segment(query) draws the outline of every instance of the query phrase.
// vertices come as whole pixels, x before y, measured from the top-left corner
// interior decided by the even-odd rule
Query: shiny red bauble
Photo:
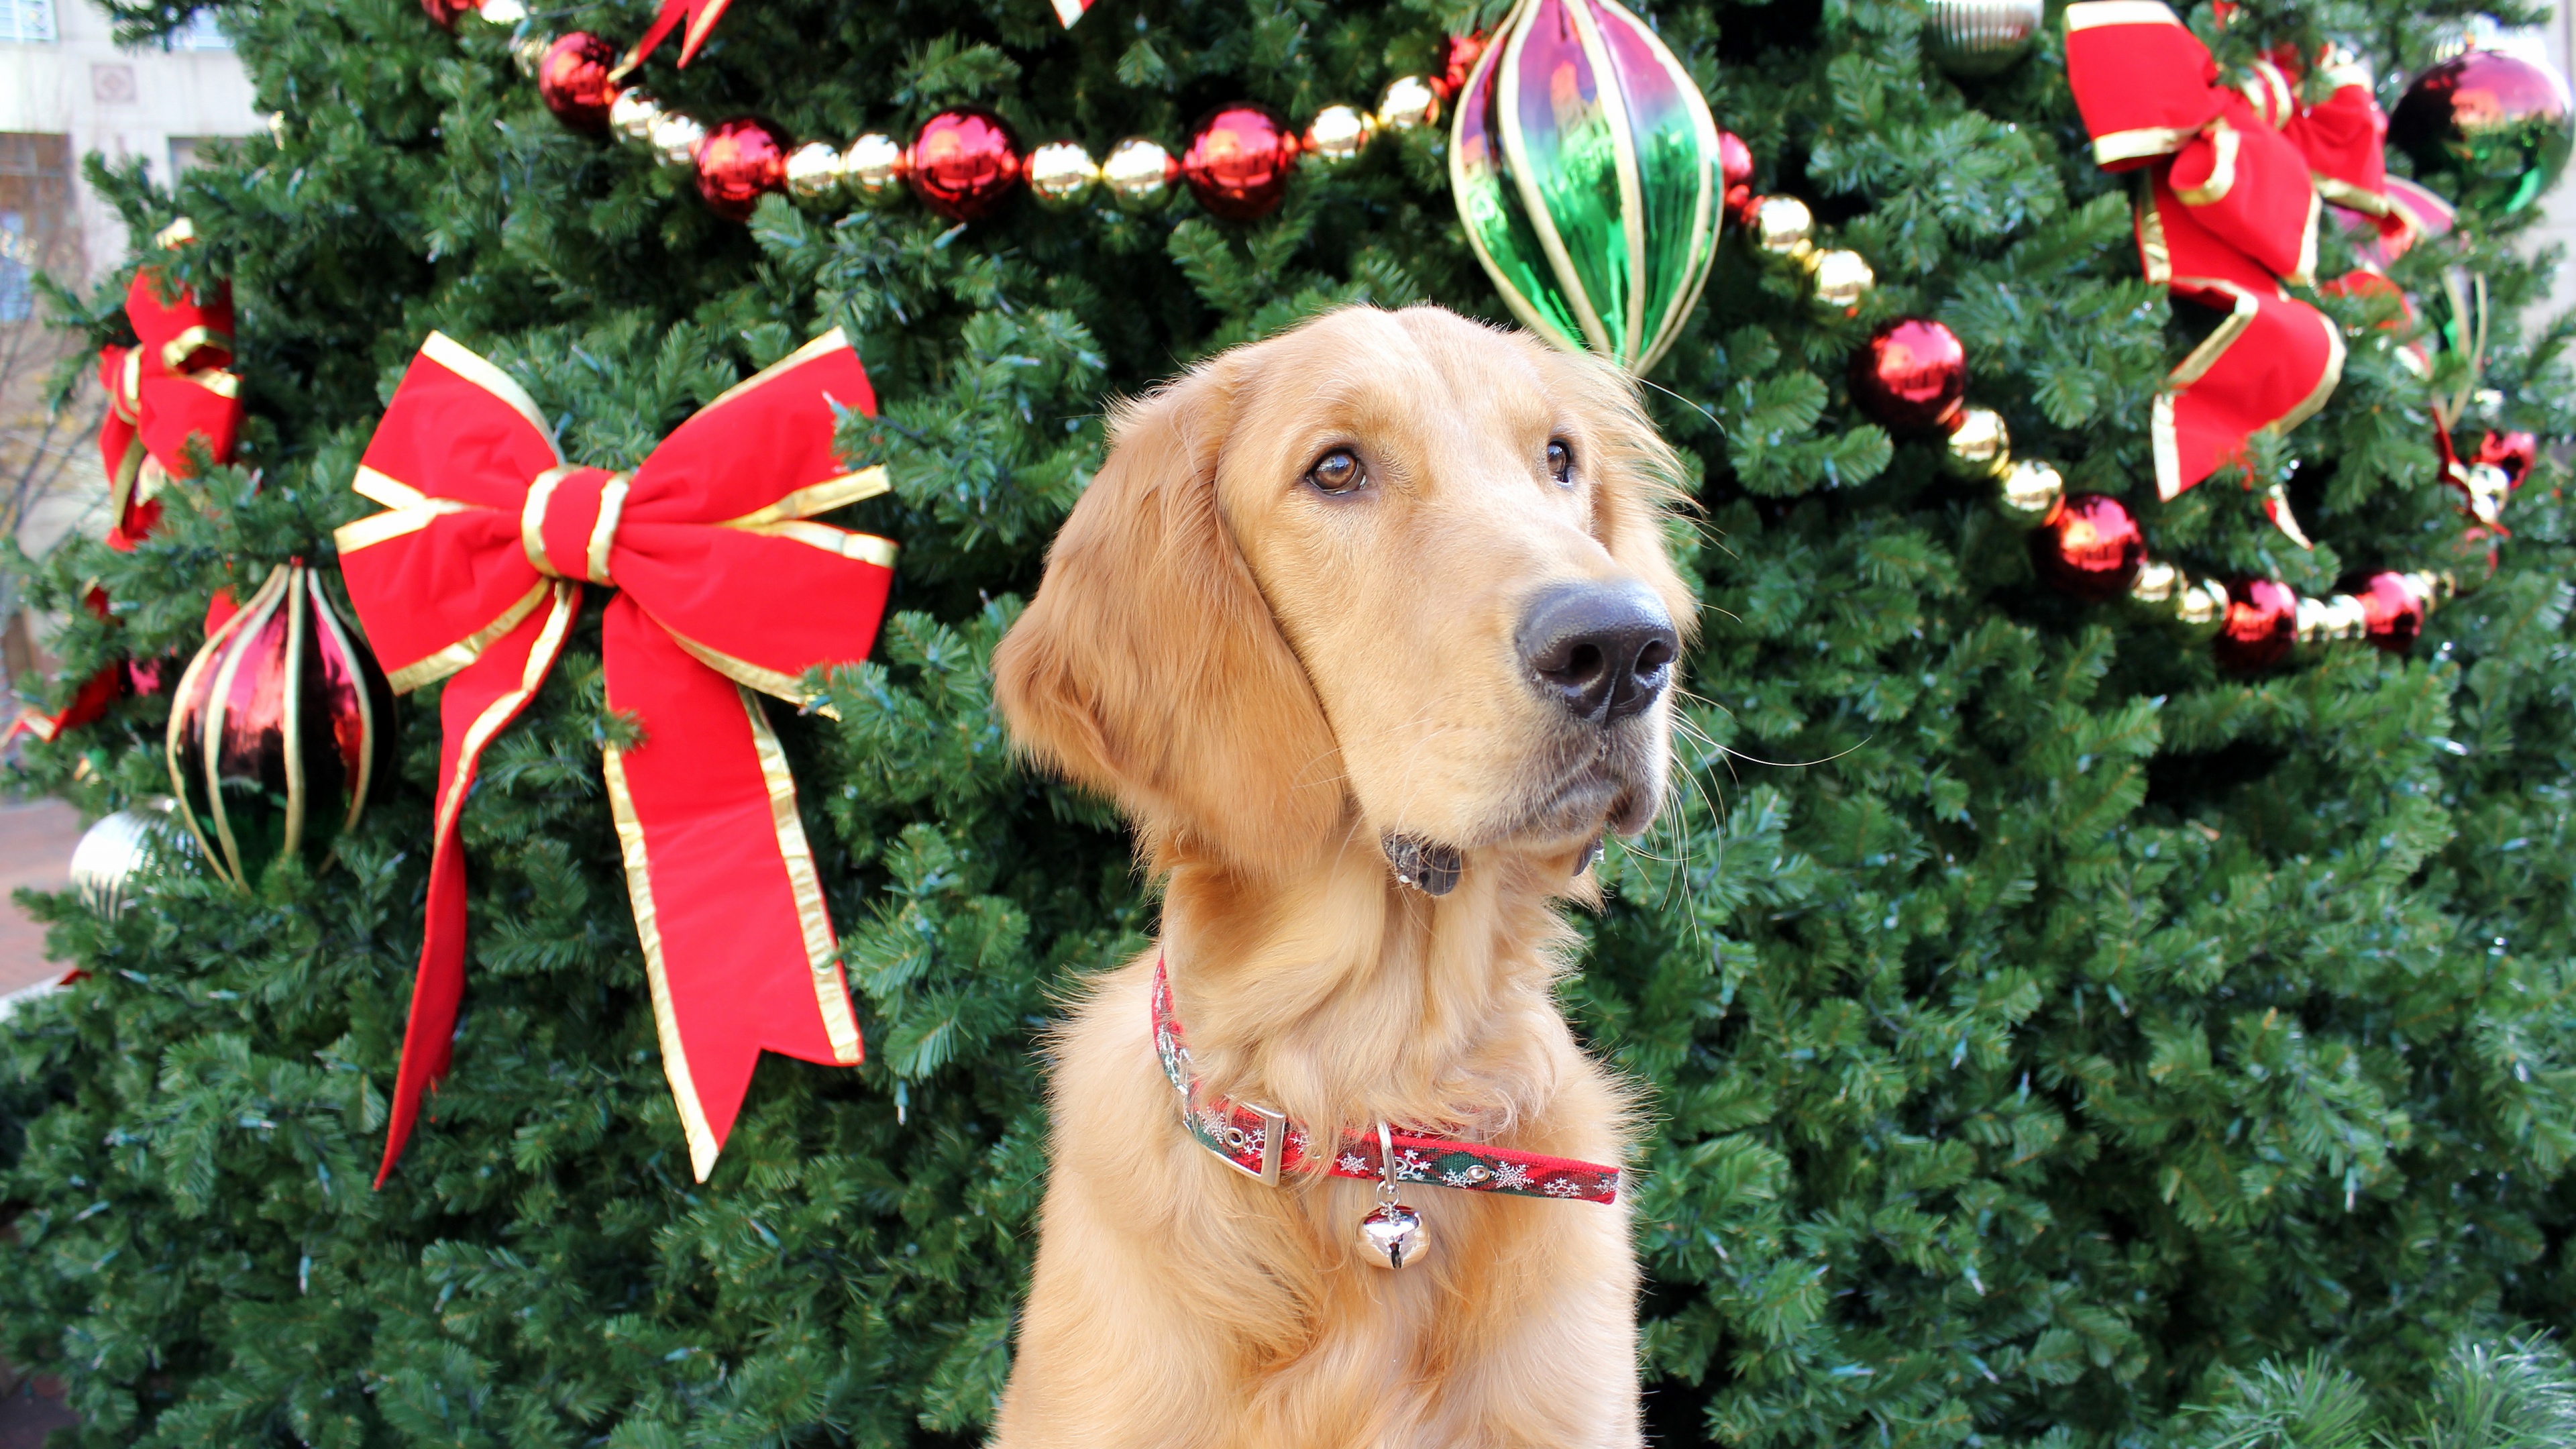
[[[464,16],[476,13],[479,9],[481,0],[421,0],[422,9],[434,22],[451,31]]]
[[[2251,673],[2272,667],[2288,656],[2297,638],[2297,596],[2288,586],[2269,579],[2251,578],[2230,581],[2227,586],[2230,602],[2221,629],[2213,641],[2213,652],[2221,666],[2238,673]]]
[[[993,212],[1021,181],[1025,158],[1011,129],[999,116],[978,108],[955,108],[933,115],[917,132],[907,156],[906,178],[914,194],[933,211],[952,221],[975,221]]]
[[[603,39],[588,32],[576,31],[560,36],[550,44],[537,64],[535,81],[541,98],[556,118],[574,129],[595,133],[606,130],[609,110],[623,88],[611,75],[619,59],[616,49]]]
[[[1749,224],[1753,197],[1750,185],[1754,170],[1754,159],[1746,143],[1732,131],[1720,131],[1718,138],[1718,160],[1721,177],[1723,206],[1726,215],[1740,225]]]
[[[1256,104],[1239,103],[1219,108],[1198,123],[1180,160],[1182,177],[1206,211],[1224,219],[1242,221],[1254,220],[1275,210],[1283,200],[1299,149],[1297,134],[1278,113]]]
[[[2086,603],[2104,603],[2124,595],[2144,562],[2146,549],[2142,530],[2127,508],[2117,498],[2091,493],[2070,495],[2050,520],[2029,534],[2035,568],[2046,582]]]
[[[2402,574],[2392,571],[2378,571],[2346,585],[2343,589],[2361,604],[2365,619],[2365,638],[2384,653],[2405,654],[2421,632],[2425,614],[2424,602]]]
[[[719,124],[708,131],[695,155],[696,182],[702,198],[710,209],[731,220],[747,220],[764,194],[783,190],[786,157],[793,144],[786,131],[760,118],[737,118]]]
[[[1849,378],[1853,398],[1871,418],[1900,433],[1927,434],[1941,431],[1961,411],[1967,378],[1963,344],[1950,329],[1936,321],[1908,317],[1882,324],[1852,357]]]

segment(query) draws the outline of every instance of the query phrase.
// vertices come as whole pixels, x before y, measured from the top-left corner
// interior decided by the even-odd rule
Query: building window
[[[57,38],[52,0],[0,0],[0,43],[53,43]]]
[[[71,206],[69,137],[49,134],[0,133],[0,325],[29,321],[34,309],[33,273],[42,270],[61,272],[79,253]]]
[[[173,51],[216,50],[231,50],[234,44],[218,25],[215,12],[201,9],[191,13],[186,23],[169,33],[165,41],[166,48]],[[1,5],[10,0],[0,0]]]

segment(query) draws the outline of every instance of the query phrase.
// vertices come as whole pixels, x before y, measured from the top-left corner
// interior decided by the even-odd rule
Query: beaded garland
[[[1269,108],[1246,102],[1219,107],[1201,120],[1179,154],[1141,135],[1123,139],[1097,160],[1076,140],[1053,140],[1024,151],[1006,121],[981,107],[952,108],[926,120],[908,144],[880,131],[862,134],[843,147],[821,139],[797,143],[763,119],[742,116],[710,128],[625,82],[636,59],[587,31],[549,37],[529,31],[525,0],[487,0],[471,10],[449,0],[422,0],[438,23],[451,28],[467,15],[521,29],[512,52],[551,112],[570,128],[592,134],[607,132],[646,147],[665,165],[690,168],[710,209],[733,220],[747,219],[762,195],[777,191],[818,209],[841,203],[885,204],[908,193],[939,214],[961,223],[988,216],[1023,183],[1042,207],[1070,210],[1099,193],[1122,212],[1155,213],[1184,188],[1210,213],[1237,222],[1258,219],[1280,205],[1293,169],[1309,160],[1329,168],[1358,159],[1381,134],[1433,128],[1465,84],[1488,41],[1483,33],[1448,38],[1440,74],[1399,76],[1383,90],[1374,111],[1343,103],[1323,107],[1299,130]],[[1873,270],[1856,251],[1815,247],[1811,213],[1795,198],[1752,195],[1753,157],[1739,136],[1721,131],[1718,139],[1724,209],[1761,251],[1804,268],[1820,302],[1851,309],[1875,287]]]

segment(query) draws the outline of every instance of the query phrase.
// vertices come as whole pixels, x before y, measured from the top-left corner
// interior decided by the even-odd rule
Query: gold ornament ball
[[[647,141],[664,163],[673,166],[693,166],[699,145],[704,141],[706,132],[702,124],[687,115],[666,112],[657,118],[648,130]]]
[[[1813,217],[1806,205],[1794,197],[1773,196],[1761,198],[1754,206],[1751,233],[1757,247],[1767,255],[1801,260],[1812,251]]]
[[[2322,600],[2301,595],[2297,601],[2295,623],[2297,641],[2303,646],[2361,638],[2367,627],[2367,616],[2357,598],[2338,594]]]
[[[1378,123],[1370,115],[1346,104],[1336,104],[1325,108],[1316,115],[1305,133],[1302,150],[1328,166],[1347,162],[1361,156],[1375,136]]]
[[[1828,305],[1838,307],[1856,306],[1874,287],[1874,272],[1859,253],[1844,249],[1833,249],[1817,253],[1814,259],[1813,284],[1816,297]]]
[[[903,146],[885,133],[868,133],[856,138],[845,151],[842,161],[843,182],[846,188],[865,202],[882,203],[904,194],[905,152]]]
[[[1044,144],[1029,154],[1023,176],[1039,203],[1054,209],[1070,208],[1082,202],[1100,179],[1100,168],[1078,142],[1060,141]]]
[[[1439,121],[1442,109],[1440,96],[1426,76],[1408,75],[1393,80],[1383,93],[1375,114],[1377,124],[1389,130],[1401,132],[1433,126]]]
[[[523,77],[533,79],[537,74],[545,54],[551,47],[554,37],[534,32],[526,32],[517,36],[511,43],[511,52],[514,64]]]
[[[476,12],[481,19],[495,25],[516,26],[529,19],[529,13],[523,0],[485,0]]]
[[[2011,462],[2009,432],[2000,416],[1991,410],[1980,407],[1970,407],[1963,410],[1955,427],[1946,440],[1945,464],[1957,475],[1972,478],[1997,478]]]
[[[842,187],[843,161],[840,149],[828,143],[817,141],[804,144],[790,153],[784,164],[784,184],[791,197],[806,201],[826,201],[838,195]]]
[[[1997,496],[1998,505],[2008,518],[2027,527],[2039,527],[2051,520],[2062,505],[2065,491],[2062,476],[2046,462],[2024,460],[2012,464],[2003,476]]]
[[[2469,513],[2479,521],[2493,527],[2499,522],[2502,508],[2512,492],[2512,479],[2502,468],[2490,463],[2473,463],[2465,468]]]
[[[2128,590],[2128,599],[2153,613],[2171,609],[2178,591],[2184,586],[2184,578],[2172,565],[2150,558],[2142,563]]]
[[[662,118],[658,100],[643,88],[629,88],[620,92],[610,105],[609,126],[619,135],[638,142],[648,140],[652,125]]]
[[[2203,636],[2214,635],[2225,621],[2231,603],[2225,586],[2214,581],[2202,580],[2187,582],[2176,602],[2174,618],[2187,632]]]
[[[1171,197],[1178,172],[1177,164],[1165,147],[1142,137],[1131,137],[1118,142],[1101,165],[1101,178],[1120,210],[1137,213],[1151,212],[1163,206]]]

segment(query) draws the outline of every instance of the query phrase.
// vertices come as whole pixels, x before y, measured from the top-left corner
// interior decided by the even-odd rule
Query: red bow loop
[[[2243,87],[2226,87],[2208,50],[2160,0],[2080,0],[2066,9],[2068,78],[2101,166],[2148,171],[2135,214],[2145,276],[2222,314],[2213,332],[2171,371],[2150,419],[2159,494],[2169,500],[2229,462],[2241,461],[2254,434],[2287,431],[2322,407],[2339,379],[2345,348],[2332,319],[2287,295],[2282,284],[2312,285],[2321,205],[2313,174],[2335,174],[2359,184],[2371,174],[2351,149],[2373,122],[2366,89],[2343,84],[2323,107],[2301,108],[2294,76],[2272,61],[2258,62]],[[2306,545],[2275,488],[2266,508],[2294,541]]]
[[[856,1064],[863,1050],[782,750],[751,690],[810,705],[800,675],[867,658],[891,580],[893,544],[812,521],[809,516],[884,491],[883,469],[842,470],[831,444],[841,414],[875,407],[863,367],[837,330],[701,409],[630,475],[562,463],[535,406],[504,372],[436,333],[412,363],[361,463],[356,489],[388,508],[338,533],[351,596],[399,692],[443,678],[443,748],[425,937],[379,1183],[400,1153],[426,1091],[445,1073],[462,986],[466,897],[457,825],[482,750],[532,699],[562,648],[586,583],[615,587],[601,626],[608,706],[642,727],[638,744],[606,747],[603,761],[669,1079],[701,1180],[712,1167],[764,1048],[822,1063]]]
[[[134,348],[102,348],[100,378],[110,402],[101,433],[102,459],[110,482],[111,545],[126,549],[149,532],[160,512],[154,499],[163,481],[194,476],[186,455],[189,438],[200,437],[215,463],[230,461],[242,417],[238,376],[224,369],[231,359],[234,322],[228,285],[216,283],[202,300],[194,289],[180,287],[171,301],[162,300],[163,277],[155,268],[141,268],[128,288],[125,309],[139,340]]]

